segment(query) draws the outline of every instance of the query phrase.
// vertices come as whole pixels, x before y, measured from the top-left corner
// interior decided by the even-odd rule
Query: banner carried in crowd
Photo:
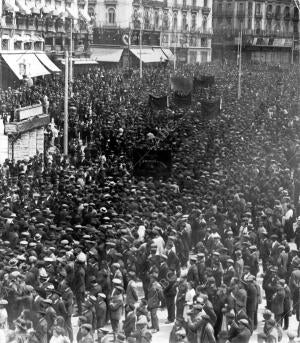
[[[171,90],[174,90],[172,91],[177,92],[184,95],[187,95],[191,93],[193,89],[193,78],[189,77],[177,76],[173,76],[170,78],[170,82]]]
[[[215,118],[220,114],[221,104],[221,100],[220,98],[217,98],[213,99],[205,99],[201,101],[201,109],[202,117],[205,119],[211,119]]]
[[[149,94],[149,98],[148,102],[150,107],[160,109],[166,108],[168,105],[168,97],[167,95],[163,96],[155,96],[151,94]]]
[[[143,149],[134,149],[133,154],[134,174],[135,176],[154,177],[169,177],[171,173],[172,167],[172,155],[171,150],[149,150],[145,148]]]
[[[179,106],[190,105],[192,101],[192,95],[191,91],[190,93],[186,95],[178,92],[175,92],[174,95],[174,102]]]
[[[213,76],[201,76],[199,77],[194,77],[194,87],[197,88],[197,87],[204,88],[208,88],[214,85],[215,81],[215,77]]]

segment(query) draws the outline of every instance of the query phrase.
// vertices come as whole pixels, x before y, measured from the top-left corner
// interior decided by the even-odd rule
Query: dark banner
[[[170,80],[171,88],[174,92],[177,92],[181,94],[187,95],[192,92],[193,88],[193,78],[188,77],[176,76],[172,76]]]
[[[201,109],[202,117],[205,119],[212,119],[216,117],[220,114],[220,98],[216,98],[218,99],[206,100],[202,100],[201,103]]]
[[[187,94],[187,95],[177,92],[175,92],[174,95],[174,102],[179,106],[181,106],[190,105],[192,101],[192,93]]]
[[[149,94],[149,100],[148,102],[150,107],[158,109],[162,109],[167,107],[168,103],[168,99],[167,95],[159,97],[151,94]]]
[[[197,87],[204,88],[208,88],[214,85],[215,81],[215,77],[213,76],[201,76],[199,77],[194,77],[194,87],[197,88]]]
[[[135,176],[154,177],[169,177],[171,173],[172,167],[172,157],[171,150],[150,150],[146,149],[134,149],[133,154],[134,174]]]

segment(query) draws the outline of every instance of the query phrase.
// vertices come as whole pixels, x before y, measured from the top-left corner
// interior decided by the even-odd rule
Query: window
[[[159,26],[159,15],[158,11],[155,11],[155,28],[158,28]]]
[[[2,39],[2,50],[8,50],[8,41],[9,43],[8,39]]]
[[[21,50],[22,48],[22,42],[20,41],[15,41],[14,44],[14,50]]]
[[[256,4],[255,10],[256,14],[260,14],[261,12],[261,5],[257,3]]]
[[[248,5],[248,15],[251,16],[253,11],[253,3],[249,2]]]
[[[111,24],[115,24],[115,9],[113,8],[109,8],[108,11],[108,23]]]
[[[209,2],[206,0],[204,0],[204,5],[202,6],[207,7],[208,6],[207,3]]]
[[[208,61],[208,52],[206,51],[202,51],[201,54],[201,62],[205,63],[206,62]]]
[[[248,18],[248,29],[251,29],[252,27],[252,19],[250,18]]]
[[[187,14],[185,13],[183,13],[182,18],[182,30],[186,30],[187,26]]]
[[[192,19],[191,26],[194,31],[196,28],[196,14],[192,14]]]
[[[190,63],[196,63],[197,61],[197,51],[190,51]]]
[[[173,14],[173,30],[177,30],[177,14],[175,11]]]
[[[272,5],[269,4],[267,7],[267,13],[272,13]]]
[[[31,42],[25,42],[24,45],[24,50],[31,50]]]
[[[203,32],[206,32],[207,30],[207,21],[205,20],[203,20],[203,26],[202,24],[203,28]]]
[[[208,47],[208,42],[207,38],[201,38],[201,47]]]

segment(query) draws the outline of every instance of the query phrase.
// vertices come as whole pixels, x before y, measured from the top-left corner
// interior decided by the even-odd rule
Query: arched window
[[[108,23],[111,24],[115,24],[115,9],[113,8],[109,8],[108,11]]]
[[[90,16],[94,16],[95,15],[95,11],[93,7],[88,7],[88,13]]]
[[[174,12],[173,15],[173,30],[177,30],[177,12]]]
[[[272,13],[272,6],[270,3],[267,7],[267,13]]]

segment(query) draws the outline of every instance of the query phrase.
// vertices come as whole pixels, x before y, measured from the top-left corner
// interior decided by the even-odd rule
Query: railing
[[[117,5],[118,1],[116,0],[104,0],[104,4],[107,5]]]
[[[255,18],[260,19],[263,17],[262,13],[260,12],[255,12]]]
[[[244,10],[241,10],[237,11],[237,15],[236,13],[237,18],[245,18],[246,14]]]
[[[290,13],[285,13],[284,15],[284,19],[285,21],[289,21],[291,18],[291,17]]]
[[[276,12],[278,13],[275,13],[275,19],[277,20],[281,20],[282,18],[282,14],[280,12]]]
[[[274,18],[274,13],[270,12],[267,12],[266,14],[266,18],[270,20]]]
[[[208,6],[204,6],[202,9],[202,13],[203,15],[207,15],[208,16],[209,15],[211,10]]]

